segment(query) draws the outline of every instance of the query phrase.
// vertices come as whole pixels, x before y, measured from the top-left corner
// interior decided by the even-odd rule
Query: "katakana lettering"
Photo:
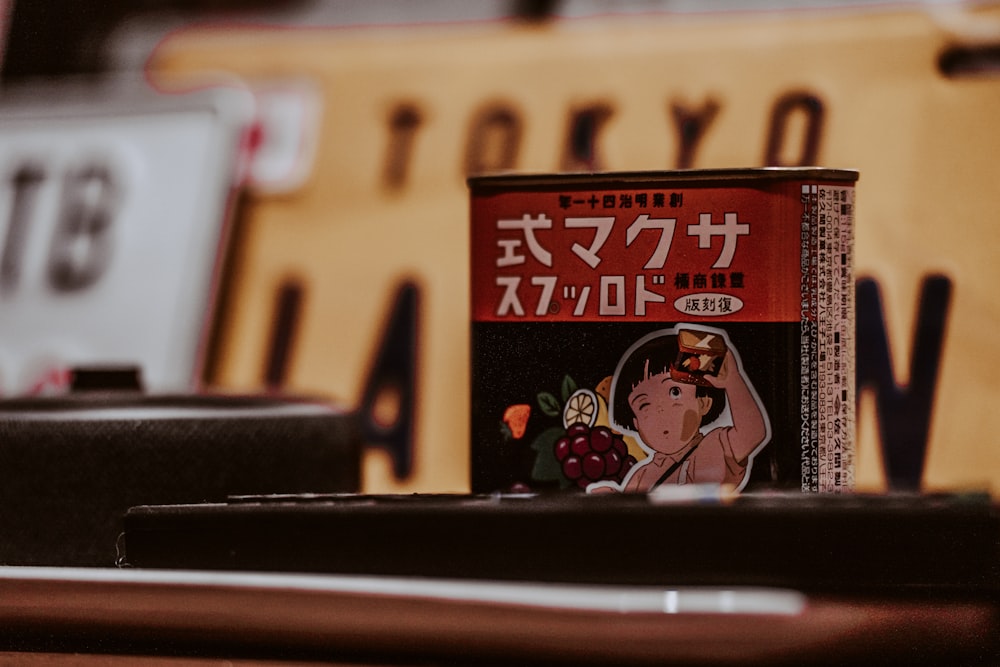
[[[652,302],[655,303],[664,303],[666,298],[662,295],[646,289],[645,286],[645,276],[641,275],[636,275],[636,284],[635,307],[634,312],[636,316],[646,316],[646,303]]]
[[[626,246],[630,246],[637,237],[640,232],[646,229],[660,229],[660,236],[656,247],[643,269],[662,269],[666,262],[670,249],[676,224],[676,218],[666,218],[662,219],[652,218],[644,214],[637,217],[627,230],[626,241]]]
[[[522,317],[526,314],[518,293],[521,282],[521,276],[496,276],[496,285],[503,288],[504,292],[498,305],[496,314],[499,318],[512,314],[518,317]],[[541,317],[547,314],[553,301],[553,296],[558,280],[557,276],[531,276],[530,281],[531,285],[541,288],[534,315]]]
[[[584,315],[591,288],[588,284],[581,288],[579,297],[574,308],[573,315],[577,317],[581,317]]]
[[[728,268],[731,264],[735,254],[738,236],[750,234],[750,228],[748,223],[738,223],[737,218],[737,213],[724,213],[724,224],[713,224],[711,213],[700,213],[698,225],[688,225],[687,234],[691,236],[699,236],[698,248],[703,249],[710,248],[714,236],[723,236],[723,244],[720,254],[712,268]]]
[[[543,288],[536,308],[535,315],[541,317],[548,313],[557,282],[557,276],[533,276],[530,281],[532,285]]]
[[[621,275],[617,276],[601,276],[600,287],[599,315],[604,316],[618,316],[625,315],[626,311],[625,282],[625,277]]]
[[[504,293],[497,310],[497,316],[501,317],[507,315],[512,311],[517,316],[524,316],[524,310],[517,295],[517,291],[520,281],[520,277],[516,276],[498,276],[496,279],[496,286],[504,288]]]
[[[574,243],[571,250],[594,270],[602,261],[598,254],[612,232],[615,217],[566,217],[564,226],[569,229],[588,228],[593,228],[595,233],[589,249],[578,243]]]

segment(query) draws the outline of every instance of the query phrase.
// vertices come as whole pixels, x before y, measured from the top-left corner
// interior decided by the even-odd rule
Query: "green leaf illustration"
[[[561,427],[551,427],[538,435],[530,445],[537,453],[532,472],[532,479],[539,481],[550,481],[557,480],[562,483],[565,479],[561,471],[561,467],[554,454],[554,446],[557,440],[565,434],[565,430]]]
[[[573,393],[577,390],[578,386],[571,376],[566,375],[563,379],[561,390],[563,403],[565,403]]]
[[[537,397],[540,408],[544,414],[555,417],[561,415],[562,411],[562,406],[556,397],[552,394],[548,392],[540,392]]]

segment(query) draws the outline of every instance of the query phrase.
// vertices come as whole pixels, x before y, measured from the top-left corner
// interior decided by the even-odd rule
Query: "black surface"
[[[122,531],[122,517],[128,508],[137,504],[219,502],[230,495],[253,493],[321,493],[357,491],[360,473],[360,430],[356,416],[318,403],[309,416],[282,414],[282,409],[295,403],[266,397],[159,397],[125,394],[73,396],[59,399],[16,399],[0,402],[0,565],[113,566],[118,558],[116,543]],[[94,419],[89,410],[112,409],[119,411]],[[161,417],[159,411],[180,410],[186,416]],[[214,409],[227,411],[228,419],[207,416]],[[131,416],[134,409],[146,416]]]
[[[995,596],[998,591],[998,515],[990,500],[977,496],[745,496],[729,503],[654,504],[644,496],[553,495],[549,496],[378,496],[291,498],[244,498],[221,504],[133,507],[125,517],[126,561],[132,566],[240,570],[255,570],[618,584],[784,586],[801,590],[874,593],[897,591],[954,595]]]

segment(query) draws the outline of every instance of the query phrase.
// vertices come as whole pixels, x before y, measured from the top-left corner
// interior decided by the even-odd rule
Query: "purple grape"
[[[571,439],[579,435],[585,435],[589,434],[590,428],[585,424],[577,422],[571,425],[567,430],[567,434]]]
[[[611,449],[603,453],[605,468],[605,475],[611,476],[612,478],[618,474],[622,467],[622,457],[615,449]]]
[[[571,455],[562,460],[562,470],[567,479],[572,481],[580,478],[583,474],[583,468],[581,459],[577,456]]]
[[[591,451],[590,440],[587,434],[580,434],[575,436],[571,437],[570,446],[572,453],[578,456],[583,457]]]
[[[554,455],[559,462],[563,462],[570,453],[570,441],[568,437],[562,437],[557,440],[554,447]]]
[[[601,479],[605,471],[605,464],[603,456],[595,451],[583,458],[582,463],[583,474],[589,479],[595,481]]]
[[[591,431],[590,436],[590,445],[593,450],[597,452],[604,452],[610,449],[613,445],[614,437],[610,429],[604,426],[598,426]]]

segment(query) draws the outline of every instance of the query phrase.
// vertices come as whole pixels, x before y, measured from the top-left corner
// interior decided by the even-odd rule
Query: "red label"
[[[800,182],[771,182],[758,187],[649,187],[634,189],[567,189],[476,195],[472,197],[472,317],[473,321],[603,321],[623,320],[674,321],[798,321],[801,316],[800,285],[802,186]]]

